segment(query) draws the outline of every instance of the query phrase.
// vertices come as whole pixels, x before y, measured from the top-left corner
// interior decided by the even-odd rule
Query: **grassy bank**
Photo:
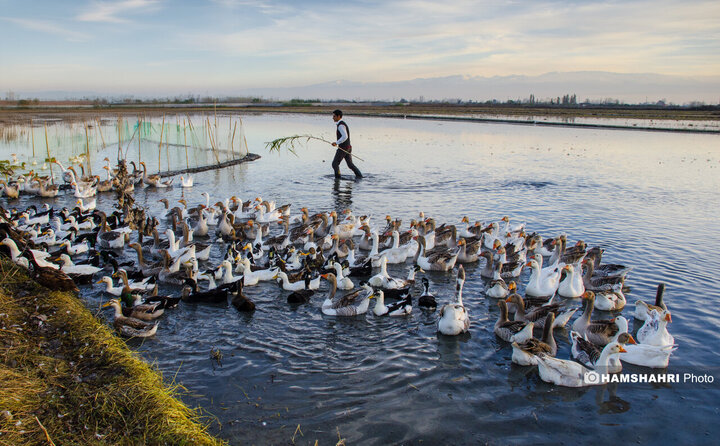
[[[363,116],[387,115],[400,117],[408,115],[473,116],[480,115],[501,116],[519,119],[554,117],[564,119],[579,118],[626,119],[670,120],[687,120],[691,121],[720,120],[720,110],[716,107],[711,107],[692,109],[688,108],[621,106],[577,106],[571,107],[534,105],[440,104],[429,103],[380,105],[361,103],[344,103],[342,104],[306,104],[291,106],[270,106],[262,104],[251,104],[240,106],[229,104],[217,104],[197,105],[192,107],[152,105],[112,105],[93,108],[40,106],[21,109],[17,108],[0,108],[0,123],[27,123],[31,119],[58,118],[70,120],[81,120],[102,115],[144,116],[148,117],[169,114],[232,112],[245,114],[254,113],[289,113],[328,114],[335,108],[341,107],[348,115]]]
[[[223,444],[208,434],[197,412],[184,405],[177,397],[178,387],[165,385],[159,373],[140,359],[108,327],[97,320],[76,297],[68,293],[52,292],[30,280],[22,269],[2,258],[0,268],[0,445],[132,444],[211,445]]]

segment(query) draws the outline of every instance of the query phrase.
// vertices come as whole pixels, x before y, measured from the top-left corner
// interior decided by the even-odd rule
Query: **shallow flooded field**
[[[441,222],[458,224],[463,216],[482,221],[497,220],[506,215],[546,238],[565,233],[571,243],[581,239],[606,250],[602,260],[634,267],[626,283],[632,288],[624,315],[630,320],[635,300],[653,301],[658,282],[667,283],[665,298],[674,322],[668,326],[678,345],[666,373],[712,373],[717,381],[709,384],[618,384],[582,389],[559,388],[542,382],[534,369],[511,364],[512,347],[494,336],[493,325],[498,316],[496,299],[486,298],[479,265],[468,265],[463,298],[471,319],[469,336],[447,337],[437,334],[437,314],[415,310],[407,318],[377,318],[370,314],[347,319],[324,317],[319,309],[328,287],[325,282],[310,304],[293,307],[286,302],[287,293],[271,282],[244,289],[258,307],[253,315],[240,314],[231,306],[184,305],[163,315],[156,337],[132,343],[144,358],[158,366],[167,380],[182,383],[189,391],[184,401],[203,408],[212,419],[211,432],[235,444],[315,444],[334,444],[342,437],[350,444],[466,444],[624,442],[701,443],[720,435],[717,419],[720,396],[720,356],[717,352],[720,294],[717,211],[720,207],[720,136],[706,135],[349,117],[354,153],[366,161],[356,163],[366,178],[333,180],[330,164],[335,149],[316,141],[296,150],[299,156],[268,154],[263,143],[282,136],[305,133],[332,139],[335,131],[330,116],[254,115],[243,117],[249,151],[263,155],[259,161],[196,175],[193,189],[137,190],[136,203],[160,215],[160,198],[204,204],[203,191],[211,194],[211,203],[235,195],[245,200],[257,197],[293,205],[294,214],[304,205],[312,212],[351,209],[355,215],[368,214],[379,227],[387,214],[402,219],[404,229],[421,211]],[[453,296],[454,273],[425,273],[440,304]],[[82,289],[83,298],[94,311],[106,300],[99,285]],[[556,330],[560,358],[569,358],[568,331]],[[405,276],[409,263],[388,268],[392,276]],[[49,202],[57,206],[71,206],[75,200],[70,195]],[[98,197],[98,207],[110,210],[112,195]],[[220,245],[212,251],[211,264],[217,264],[222,252]],[[650,371],[625,364],[624,373]],[[210,359],[212,348],[222,352],[221,362]],[[521,295],[530,273],[524,271],[520,279]],[[31,203],[21,198],[18,207]]]

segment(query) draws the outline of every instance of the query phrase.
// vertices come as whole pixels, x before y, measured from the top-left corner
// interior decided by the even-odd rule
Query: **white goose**
[[[181,182],[181,186],[184,188],[188,188],[193,187],[194,183],[194,179],[193,179],[192,175],[187,175],[187,177],[181,175],[180,178]]]
[[[465,279],[465,274],[464,269],[461,264],[458,270],[458,275],[456,281],[456,289],[455,302],[443,305],[439,310],[440,316],[438,323],[438,331],[444,335],[453,336],[465,333],[469,330],[470,322],[467,310],[463,305],[462,294],[462,290]]]
[[[594,382],[585,379],[586,374],[591,373],[588,369],[580,363],[573,361],[558,359],[544,354],[540,354],[537,361],[539,374],[541,379],[546,382],[561,386],[570,387],[581,387],[602,384],[601,379]],[[600,357],[596,363],[596,370],[605,370],[608,365],[610,356],[625,352],[626,350],[619,343],[615,342],[606,346],[603,350]]]
[[[355,287],[351,279],[343,274],[343,269],[341,264],[334,261],[332,265],[336,272],[337,288],[341,290],[350,290]],[[319,283],[319,277],[318,280],[318,285]]]
[[[531,268],[532,272],[525,290],[526,295],[535,296],[551,296],[558,290],[560,275],[560,270],[555,266],[544,275],[536,259],[532,259],[527,262],[526,266]]]
[[[290,282],[288,277],[286,273],[282,271],[279,271],[272,277],[281,279],[281,284],[283,289],[287,291],[297,291],[305,289],[314,290],[319,289],[320,281],[320,276],[307,282],[307,288],[306,285],[306,280],[299,280],[295,282]]]
[[[585,288],[580,273],[571,265],[567,265],[562,268],[566,271],[566,275],[564,279],[560,280],[557,291],[560,296],[568,298],[577,298],[583,295]]]
[[[642,344],[646,344],[656,346],[663,346],[672,345],[675,343],[674,338],[667,330],[667,324],[672,322],[670,311],[664,310],[660,311],[654,310],[650,312],[650,319],[646,320],[644,325],[638,330],[637,337],[638,341]]]

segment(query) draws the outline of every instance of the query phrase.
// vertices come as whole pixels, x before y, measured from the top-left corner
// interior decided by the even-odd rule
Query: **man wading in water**
[[[342,160],[345,159],[347,166],[354,172],[357,179],[363,178],[362,174],[352,161],[352,147],[350,141],[349,129],[346,123],[342,119],[343,114],[341,110],[337,109],[333,111],[333,119],[337,126],[336,134],[337,138],[337,142],[333,142],[331,145],[337,147],[336,153],[332,162],[335,178],[340,178],[339,166]]]

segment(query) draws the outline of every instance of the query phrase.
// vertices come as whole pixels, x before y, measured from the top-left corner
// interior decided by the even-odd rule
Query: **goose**
[[[472,263],[478,261],[480,257],[481,247],[481,243],[479,239],[476,239],[470,242],[463,238],[458,243],[460,250],[457,261],[460,263]]]
[[[273,277],[280,280],[282,288],[287,291],[297,291],[305,289],[314,290],[319,289],[320,281],[320,275],[314,279],[311,279],[308,283],[305,279],[294,282],[290,282],[288,277],[286,273],[282,271],[277,271]]]
[[[392,234],[393,241],[391,247],[379,253],[381,256],[385,256],[387,263],[394,264],[404,263],[408,256],[407,249],[399,246],[399,242],[400,236],[398,231],[393,231]]]
[[[651,310],[667,310],[667,307],[663,300],[665,288],[665,284],[661,283],[657,287],[655,303],[654,305],[647,304],[646,302],[640,300],[636,301],[635,306],[634,317],[636,320],[640,320],[645,321],[648,317]]]
[[[541,297],[542,296],[551,296],[557,291],[559,286],[560,272],[559,268],[555,267],[544,274],[540,267],[540,265],[536,259],[532,259],[527,262],[526,266],[531,268],[531,275],[525,289],[526,295]]]
[[[349,277],[344,276],[343,271],[342,265],[337,262],[332,262],[332,265],[335,271],[338,289],[343,290],[350,290],[355,287],[352,281]],[[319,284],[319,278],[318,281]]]
[[[360,288],[340,297],[335,297],[337,288],[335,275],[332,273],[327,273],[320,276],[330,282],[330,293],[322,305],[322,313],[329,316],[351,316],[360,315],[366,313],[369,307],[370,299],[374,297],[372,288],[366,282],[362,283]]]
[[[124,316],[120,302],[116,299],[111,299],[110,301],[103,305],[103,307],[107,307],[112,306],[115,311],[115,318],[113,324],[115,328],[122,336],[129,337],[137,337],[141,338],[148,337],[155,335],[158,325],[157,323],[147,322],[136,318]]]
[[[194,183],[194,179],[191,175],[187,175],[187,177],[181,175],[180,178],[181,182],[181,186],[184,188],[188,188],[193,187]]]
[[[455,253],[443,253],[432,255],[428,257],[424,256],[425,246],[425,236],[417,236],[418,246],[417,251],[413,262],[425,270],[442,271],[448,271],[453,268],[457,260],[460,251],[456,249]]]
[[[570,298],[577,298],[582,296],[585,291],[585,287],[581,279],[578,284],[579,272],[571,265],[565,265],[562,269],[565,273],[564,277],[561,277],[558,285],[557,292],[561,297]]]
[[[624,294],[621,289],[613,291],[600,291],[596,292],[595,304],[595,308],[604,311],[620,311],[626,306],[626,299]]]
[[[582,296],[584,304],[584,308],[582,316],[576,319],[572,326],[572,330],[577,332],[581,335],[585,336],[589,341],[599,346],[603,346],[609,343],[621,331],[616,319],[602,320],[591,320],[591,318],[594,307],[595,294],[591,291],[586,291]]]
[[[594,276],[601,277],[615,276],[624,277],[634,268],[618,264],[601,264],[604,249],[596,247],[589,250],[586,256],[586,260],[594,262]]]
[[[437,307],[437,303],[434,295],[430,293],[429,288],[429,282],[427,278],[423,277],[421,281],[423,287],[423,291],[418,300],[418,306],[427,309],[434,311]]]
[[[489,297],[496,298],[504,298],[510,293],[516,291],[516,285],[514,281],[511,281],[508,285],[500,276],[499,271],[496,271],[495,277],[490,282],[487,287],[485,291],[485,295]]]
[[[611,276],[599,277],[593,276],[594,268],[594,262],[592,261],[584,260],[582,264],[587,268],[583,276],[583,284],[586,289],[596,292],[601,291],[610,291],[621,290],[624,284],[624,276]]]
[[[18,199],[19,197],[19,188],[17,185],[13,186],[8,184],[5,180],[0,180],[0,183],[3,184],[3,190],[6,196],[11,199]]]
[[[84,185],[86,186],[80,187],[77,182],[72,182],[71,185],[74,189],[74,196],[77,198],[89,198],[95,196],[97,193],[97,188],[93,186],[89,185]]]
[[[673,345],[656,346],[645,344],[626,345],[627,354],[621,357],[621,361],[636,365],[651,368],[663,369],[668,367],[670,357],[677,347]]]
[[[257,285],[261,281],[266,281],[275,280],[275,277],[278,273],[278,269],[274,268],[253,271],[250,262],[248,258],[239,259],[238,265],[242,270],[244,286],[250,286]]]
[[[534,325],[532,322],[514,321],[510,321],[508,318],[508,310],[505,300],[498,300],[497,304],[500,309],[500,315],[494,326],[494,333],[501,339],[507,342],[516,342],[520,344],[533,337],[533,329]]]
[[[14,240],[7,236],[0,244],[7,246],[10,251],[12,261],[21,266],[28,268],[30,263],[28,258],[24,257],[18,247]],[[34,259],[40,267],[46,267],[54,269],[58,269],[61,267],[45,260],[51,256],[48,252],[32,249],[27,250],[31,253]]]
[[[518,294],[514,293],[507,298],[505,302],[508,303],[512,302],[515,306],[515,321],[533,322],[537,328],[544,328],[544,324],[548,313],[553,313],[555,316],[553,322],[553,328],[564,327],[572,316],[578,310],[575,308],[567,309],[561,304],[550,303],[542,306],[536,307],[526,313],[523,298]]]
[[[171,187],[173,179],[163,182],[159,174],[147,175],[147,166],[142,160],[139,164],[143,167],[142,172],[142,179],[144,183],[149,186],[153,186],[157,188],[164,188]]]
[[[438,332],[448,336],[454,336],[468,332],[470,323],[468,312],[464,306],[462,298],[462,291],[465,279],[465,274],[464,269],[461,264],[458,270],[458,275],[456,281],[456,287],[455,302],[443,305],[439,311],[440,316],[438,322]]]
[[[551,356],[555,356],[557,352],[557,345],[554,338],[553,333],[554,313],[548,313],[544,325],[542,339],[531,338],[522,343],[512,342],[512,362],[524,366],[537,365],[537,355],[543,353]]]
[[[405,316],[411,314],[412,310],[412,302],[410,294],[406,295],[405,299],[385,306],[384,299],[384,294],[382,290],[377,290],[375,293],[376,303],[373,309],[373,313],[377,316],[383,316],[387,315],[393,317]]]
[[[643,326],[637,331],[637,339],[640,343],[655,346],[661,346],[672,345],[675,343],[674,338],[667,330],[667,324],[672,322],[671,313],[666,310],[655,310],[650,312],[650,318],[646,320]]]
[[[602,350],[612,346],[615,342],[627,348],[626,344],[636,344],[635,340],[627,333],[620,333],[616,340],[608,344],[602,349],[599,348],[575,331],[571,331],[570,336],[570,340],[572,345],[571,350],[571,354],[573,358],[588,368],[595,368],[602,354]],[[605,373],[618,373],[622,371],[622,365],[618,357],[611,357],[607,365],[607,369],[602,371]]]
[[[57,185],[50,184],[46,181],[40,181],[39,184],[39,188],[37,193],[40,197],[47,198],[52,198],[56,197],[59,193],[59,189]]]
[[[538,357],[538,369],[540,377],[543,381],[557,385],[568,387],[579,387],[602,384],[601,379],[594,382],[585,379],[585,375],[590,372],[586,367],[574,361],[557,359],[541,353]],[[625,352],[625,349],[618,343],[614,343],[603,350],[601,356],[596,363],[596,369],[600,370],[604,370],[607,366],[610,356]]]
[[[79,198],[76,203],[77,205],[83,213],[93,210],[96,208],[96,198],[91,198],[93,199],[83,201],[83,199]]]

